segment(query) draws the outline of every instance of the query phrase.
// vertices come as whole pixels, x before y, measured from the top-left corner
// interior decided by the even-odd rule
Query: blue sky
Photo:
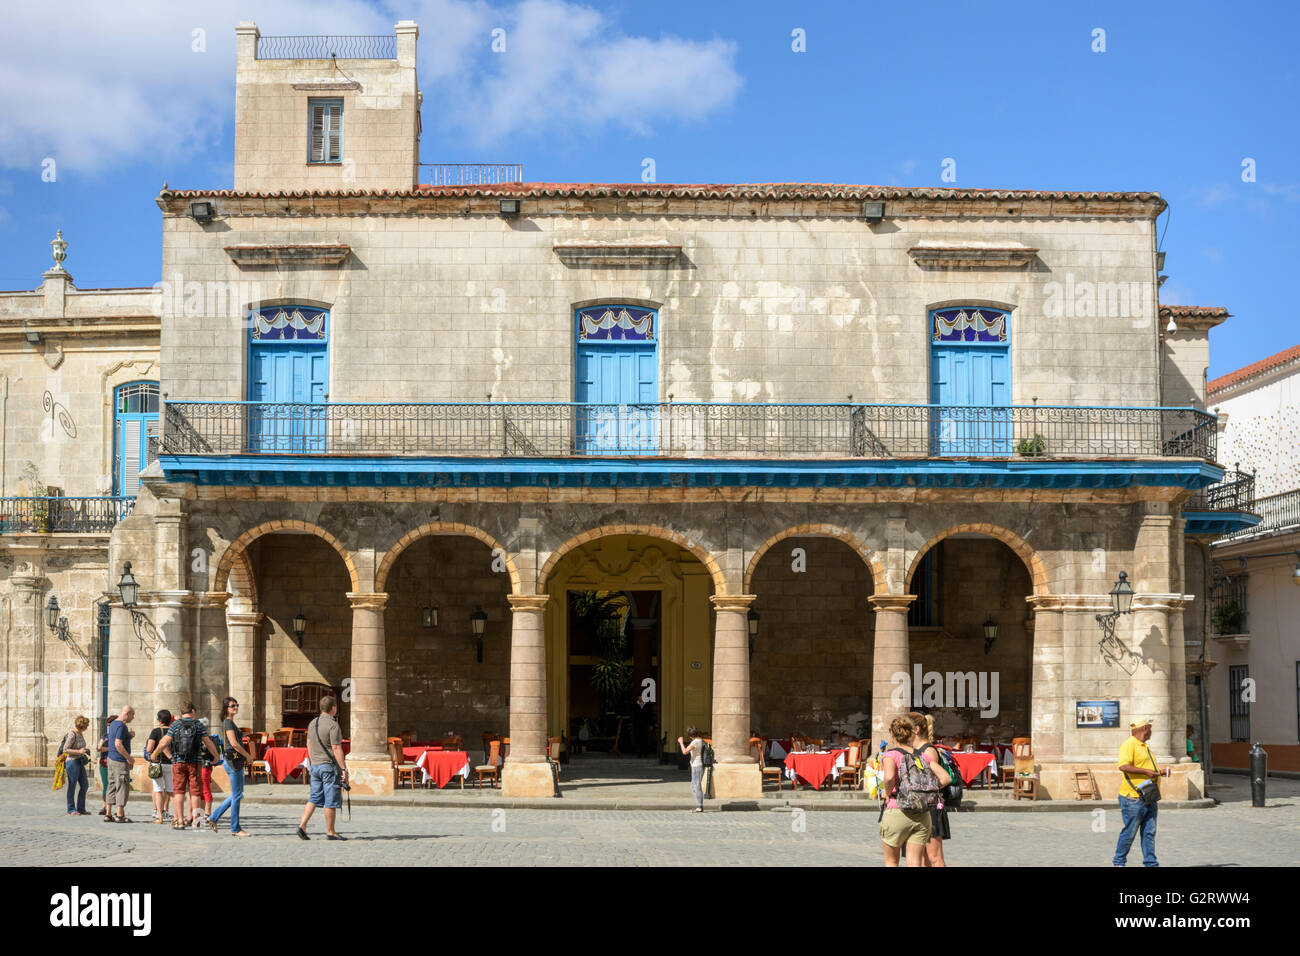
[[[53,25],[47,12],[26,4],[10,14],[0,50],[0,192],[0,289],[34,288],[50,263],[48,242],[59,227],[70,244],[67,265],[80,287],[150,285],[160,278],[160,216],[153,200],[164,181],[175,187],[228,187],[232,178],[234,23],[254,18],[264,34],[389,33],[398,18],[417,20],[424,103],[422,161],[522,162],[528,181],[640,181],[644,159],[653,158],[658,182],[816,182],[940,185],[943,159],[955,159],[958,187],[1160,191],[1172,208],[1159,222],[1167,257],[1164,303],[1227,306],[1235,316],[1212,334],[1211,378],[1298,343],[1285,280],[1300,254],[1300,82],[1293,50],[1300,5],[1175,2],[1048,4],[935,0],[926,4],[665,2],[646,4],[350,0],[199,0],[185,5],[140,0],[129,17],[110,4],[71,0]],[[493,29],[505,30],[506,52],[491,52]],[[806,52],[792,51],[794,30],[805,31]],[[1242,163],[1254,160],[1255,182],[1244,182]],[[41,180],[48,159],[55,160],[55,182]],[[1094,52],[1096,29],[1104,30],[1105,52]]]

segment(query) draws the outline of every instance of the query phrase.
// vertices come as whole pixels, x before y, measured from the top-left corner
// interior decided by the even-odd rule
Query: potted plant
[[[1032,438],[1022,438],[1017,444],[1016,450],[1019,455],[1024,456],[1033,456],[1043,454],[1046,449],[1046,442],[1044,437],[1039,433],[1035,433]]]
[[[32,530],[41,533],[48,533],[51,529],[51,517],[49,495],[50,490],[41,479],[35,462],[27,461],[22,472],[22,478],[29,495],[33,499],[31,516],[33,524]],[[20,523],[23,515],[19,514]]]
[[[1215,606],[1212,613],[1212,621],[1216,632],[1221,635],[1236,634],[1240,633],[1244,620],[1244,611],[1234,600]]]

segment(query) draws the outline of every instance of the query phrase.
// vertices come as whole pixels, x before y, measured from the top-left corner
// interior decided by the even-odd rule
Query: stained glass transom
[[[1007,343],[1009,314],[1004,310],[985,308],[959,307],[932,311],[932,341],[938,343],[953,343],[958,342]]]
[[[577,310],[578,334],[579,341],[632,341],[655,342],[655,311],[648,309],[618,305],[612,306],[604,305]]]
[[[273,306],[255,310],[250,313],[250,339],[256,342],[292,341],[326,342],[328,332],[328,310],[299,306]]]

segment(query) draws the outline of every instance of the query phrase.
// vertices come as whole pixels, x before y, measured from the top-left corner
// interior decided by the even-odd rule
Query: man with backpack
[[[220,756],[195,714],[195,705],[190,701],[185,701],[181,717],[172,724],[155,749],[156,752],[170,753],[173,770],[172,829],[182,830],[189,826],[202,826],[199,817],[203,798],[200,766],[202,749],[206,748],[219,761]],[[184,803],[187,792],[190,797],[190,816],[185,815]]]

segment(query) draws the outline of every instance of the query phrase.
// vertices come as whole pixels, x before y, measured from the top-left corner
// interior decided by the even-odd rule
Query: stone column
[[[265,616],[259,612],[227,609],[226,616],[228,674],[229,678],[229,694],[241,703],[241,724],[259,729],[265,725],[265,715],[261,713],[263,703],[255,699],[255,677],[254,656],[257,650],[257,634]]]
[[[554,778],[546,757],[547,719],[547,698],[544,613],[550,596],[511,594],[508,598],[512,612],[510,672],[510,711],[509,718],[511,753],[502,770],[502,794],[511,797],[548,797],[556,795]]]
[[[145,643],[154,642],[153,659],[154,677],[152,703],[130,701],[136,710],[149,718],[158,710],[165,708],[176,714],[180,714],[184,699],[191,698],[196,689],[192,683],[192,664],[185,610],[192,597],[191,592],[182,590],[156,592],[148,596],[146,606],[153,611],[139,622],[146,634]]]
[[[48,743],[44,731],[43,697],[44,693],[44,593],[48,583],[44,577],[32,573],[10,577],[13,596],[13,618],[8,661],[16,699],[9,709],[9,765],[26,767],[45,766],[48,758]],[[39,683],[31,683],[34,677]]]
[[[1156,510],[1143,515],[1134,548],[1135,574],[1131,632],[1121,625],[1128,623],[1122,619],[1116,633],[1125,632],[1130,649],[1144,661],[1133,674],[1130,693],[1133,714],[1144,714],[1153,720],[1152,734],[1149,744],[1158,761],[1167,764],[1177,759],[1182,728],[1176,736],[1172,724],[1176,707],[1170,693],[1173,661],[1171,619],[1172,601],[1183,596],[1170,593],[1177,573],[1173,546],[1176,536],[1175,516]],[[1176,637],[1181,657],[1181,628]],[[1185,697],[1185,688],[1178,695]]]
[[[224,592],[204,592],[198,595],[196,612],[198,637],[195,656],[196,663],[195,700],[199,715],[207,715],[211,726],[215,730],[221,726],[221,701],[229,693],[230,677],[227,642],[226,607],[230,595]]]
[[[749,750],[751,730],[750,709],[750,680],[748,638],[748,611],[755,595],[713,595],[711,599],[716,615],[713,661],[712,734],[717,763],[713,771],[713,791],[717,798],[760,798],[762,790],[762,779],[756,760]]]
[[[894,699],[900,685],[896,675],[908,675],[910,658],[907,619],[908,608],[915,599],[915,595],[875,594],[869,598],[876,615],[874,635],[872,693],[872,749],[877,748],[881,739],[893,744],[889,729],[893,718],[910,709],[911,701],[904,701],[901,709]],[[901,686],[910,688],[910,681]]]
[[[393,789],[393,773],[386,747],[388,732],[386,657],[384,613],[388,595],[384,593],[364,593],[348,592],[353,615],[350,686],[350,730],[351,750],[347,764],[353,773],[353,791],[360,793],[391,793]]]
[[[1185,733],[1188,722],[1188,681],[1186,656],[1187,652],[1183,619],[1185,606],[1194,599],[1190,594],[1171,598],[1169,615],[1170,627],[1170,676],[1169,683],[1171,703],[1171,725],[1175,758],[1181,763],[1192,763],[1186,754]]]
[[[1026,599],[1033,611],[1030,724],[1033,751],[1036,759],[1043,762],[1058,762],[1063,759],[1065,747],[1064,731],[1067,715],[1072,714],[1072,707],[1065,696],[1063,612],[1061,598],[1049,595],[1035,595]]]

